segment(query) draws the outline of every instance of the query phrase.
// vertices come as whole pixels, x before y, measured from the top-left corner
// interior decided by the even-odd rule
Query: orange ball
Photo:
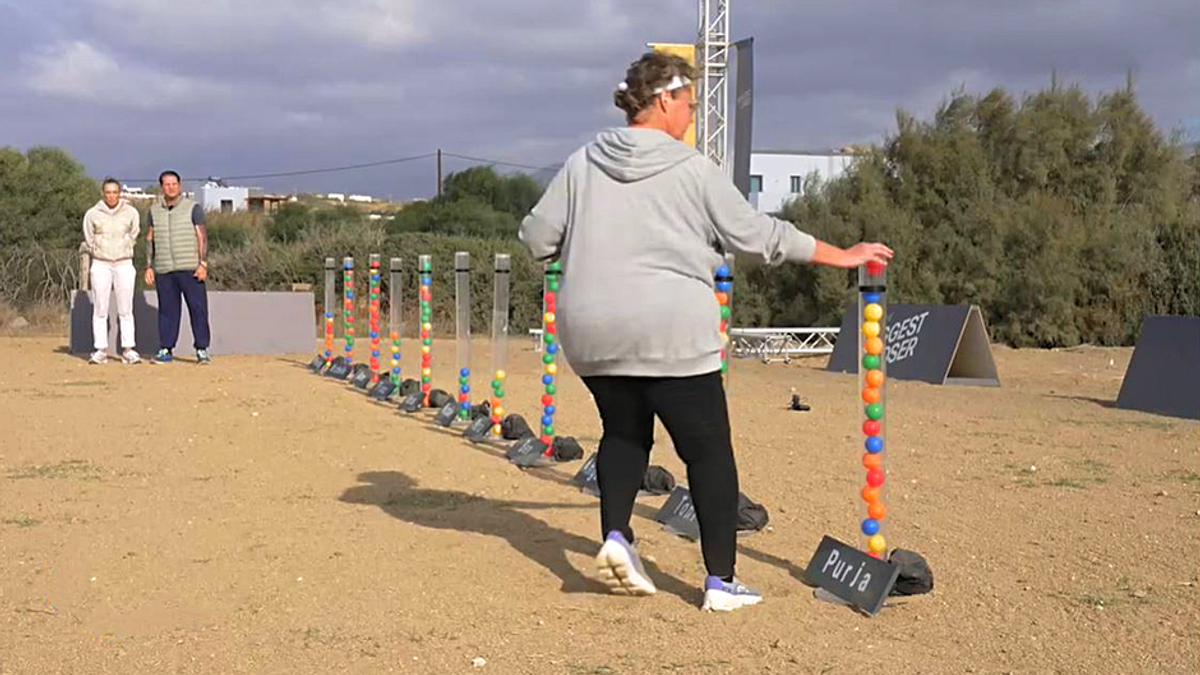
[[[716,292],[715,295],[717,302],[721,305],[727,305],[729,301],[728,293],[722,292]]]
[[[877,337],[873,337],[867,339],[864,343],[864,349],[868,355],[878,355],[882,353],[883,349],[883,343],[881,339]]]
[[[862,456],[862,465],[868,469],[878,469],[882,467],[882,458],[880,454],[867,452]]]
[[[868,516],[876,520],[883,520],[886,516],[887,510],[885,505],[880,502],[870,503],[868,507]]]
[[[869,370],[866,374],[865,379],[868,386],[875,388],[881,387],[884,381],[884,373],[880,370]]]
[[[864,402],[869,404],[878,402],[881,397],[879,389],[872,387],[867,387],[862,390],[862,399]]]
[[[868,504],[875,504],[879,502],[881,497],[880,489],[869,486],[864,486],[861,492],[861,495],[864,501]]]

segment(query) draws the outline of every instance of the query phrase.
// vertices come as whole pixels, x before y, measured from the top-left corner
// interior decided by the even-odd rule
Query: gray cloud
[[[5,119],[5,143],[64,145],[96,175],[153,176],[166,165],[192,175],[231,175],[354,163],[429,152],[436,149],[539,166],[554,164],[603,126],[621,123],[610,97],[613,86],[647,41],[692,41],[696,23],[694,2],[516,0],[506,3],[448,0],[421,3],[396,0],[212,0],[202,3],[149,0],[0,0],[0,119]],[[879,139],[891,129],[898,106],[925,116],[956,86],[982,92],[1000,84],[1018,94],[1046,84],[1052,71],[1094,93],[1117,88],[1133,70],[1143,105],[1164,129],[1182,128],[1200,138],[1200,41],[1194,36],[1200,9],[1193,0],[929,0],[845,2],[741,0],[733,9],[734,37],[756,37],[756,147],[825,147]],[[398,197],[425,196],[433,189],[433,164],[426,161],[377,169],[264,182],[267,188],[368,191]],[[448,169],[462,169],[469,164],[448,159]]]

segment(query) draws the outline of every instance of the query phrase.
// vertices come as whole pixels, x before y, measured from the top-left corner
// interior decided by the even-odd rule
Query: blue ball
[[[378,335],[377,331],[369,331],[369,337],[374,339],[378,337]]]
[[[470,372],[469,368],[465,368],[465,367],[460,370],[460,376],[463,377],[468,377],[470,373]]]
[[[544,410],[544,414],[549,415],[553,415],[556,410],[554,405],[548,405],[550,406],[545,406]]]
[[[864,302],[871,303],[876,303],[880,302],[882,298],[882,294],[873,292],[862,295]]]
[[[865,444],[865,449],[872,454],[876,454],[882,452],[884,447],[883,440],[876,436],[871,436],[866,439]]]
[[[465,410],[470,410],[471,405],[469,401],[462,401],[464,402],[460,402],[460,409]]]
[[[381,353],[377,350],[372,350],[371,352],[371,356],[375,357],[379,357]]]
[[[326,312],[325,315],[326,318],[334,318],[334,313],[332,312]]]
[[[717,282],[716,286],[717,290],[724,292],[729,292],[732,288],[732,283],[727,281]]]
[[[862,520],[861,529],[864,535],[868,536],[872,536],[878,533],[880,529],[880,524],[876,519],[870,518]]]
[[[715,272],[715,276],[730,276],[730,271],[727,265],[722,264]]]
[[[551,415],[546,415],[541,418],[542,426],[549,426],[553,424],[553,419]]]
[[[351,299],[355,298],[355,293],[352,291],[346,293],[346,298]]]
[[[460,388],[460,393],[466,394],[470,392],[470,387],[467,385],[462,385]]]
[[[547,353],[552,354],[556,354],[558,351],[558,345],[554,343],[546,345],[546,349]]]
[[[421,278],[421,283],[425,285],[430,285],[432,282],[432,278],[428,276],[425,276]]]
[[[550,374],[546,374],[542,376],[542,384],[549,385],[553,383],[553,376],[549,375]]]

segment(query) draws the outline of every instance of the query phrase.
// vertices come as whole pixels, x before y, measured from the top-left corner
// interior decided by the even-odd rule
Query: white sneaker
[[[596,563],[601,581],[615,594],[642,596],[654,594],[656,589],[653,583],[646,574],[636,550],[626,540],[619,531],[615,530],[609,533],[596,559]]]
[[[126,364],[136,364],[141,362],[141,357],[135,349],[130,348],[124,351],[122,358]]]
[[[103,350],[98,350],[93,352],[89,360],[89,363],[94,364],[105,364],[107,361],[107,353]]]
[[[739,608],[757,604],[763,599],[760,592],[746,586],[735,578],[732,582],[725,582],[716,576],[707,576],[705,583],[705,593],[702,607],[703,611],[731,611]]]

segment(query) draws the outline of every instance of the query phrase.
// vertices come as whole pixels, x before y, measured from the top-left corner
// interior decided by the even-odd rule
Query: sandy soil
[[[62,352],[63,338],[6,338],[0,349],[0,673],[645,673],[872,672],[903,673],[1194,673],[1200,660],[1200,424],[1112,408],[1131,350],[1087,348],[1055,352],[995,349],[1003,387],[984,389],[893,382],[889,391],[889,543],[926,554],[937,576],[934,594],[897,600],[873,620],[816,600],[798,578],[823,533],[857,543],[859,452],[854,377],[823,372],[824,358],[784,364],[734,363],[731,397],[743,490],[770,509],[771,528],[742,541],[738,575],[765,592],[763,605],[725,616],[699,612],[701,569],[698,545],[670,536],[650,518],[664,498],[642,499],[634,524],[660,593],[644,600],[608,596],[590,575],[598,538],[597,502],[566,484],[579,463],[523,473],[485,450],[302,369],[307,357],[222,357],[212,366],[91,366]],[[559,428],[594,449],[599,423],[580,381],[561,377]],[[523,341],[513,344],[508,408],[528,416],[535,410],[537,358]],[[684,476],[661,430],[654,460]],[[802,414],[782,410],[793,386],[814,409]],[[453,350],[442,340],[436,366],[444,382]],[[486,369],[486,345],[479,343],[475,362]]]

